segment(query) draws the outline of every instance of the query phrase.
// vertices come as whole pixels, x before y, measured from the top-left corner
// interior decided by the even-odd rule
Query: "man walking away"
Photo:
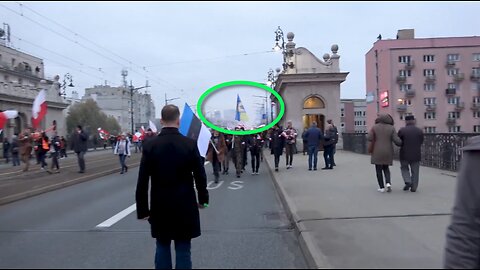
[[[406,126],[399,130],[398,135],[402,141],[402,145],[400,151],[400,155],[401,171],[403,179],[405,183],[404,191],[416,192],[419,182],[419,173],[421,157],[421,146],[424,140],[424,136],[423,132],[420,128],[416,127],[416,121],[414,116],[405,116]]]
[[[318,154],[319,145],[323,137],[322,131],[317,127],[317,123],[316,122],[312,122],[311,126],[304,134],[304,138],[307,142],[308,150],[308,163],[309,171],[311,171],[313,166],[313,170],[317,170],[317,166]]]
[[[280,156],[283,154],[283,150],[285,145],[285,137],[282,136],[283,131],[282,130],[278,125],[277,123],[273,128],[273,130],[271,138],[271,152],[274,156],[275,169],[278,173],[279,168],[278,170],[280,160]]]
[[[76,132],[73,136],[73,149],[76,154],[77,154],[78,164],[80,169],[79,173],[84,173],[85,171],[85,163],[84,156],[87,150],[87,141],[88,137],[83,130],[81,125],[78,125],[76,131]]]
[[[144,144],[137,182],[136,195],[137,218],[148,220],[151,225],[151,234],[156,240],[155,269],[172,269],[171,250],[170,246],[172,239],[175,243],[176,263],[176,269],[192,269],[191,252],[191,239],[201,235],[199,209],[208,206],[209,198],[207,187],[207,180],[203,161],[198,149],[196,141],[179,133],[180,112],[177,106],[171,105],[165,105],[161,113],[163,127],[159,136],[150,139]],[[149,203],[149,187],[151,181],[151,195]],[[197,191],[195,195],[194,182]],[[196,194],[199,198],[197,203]]]

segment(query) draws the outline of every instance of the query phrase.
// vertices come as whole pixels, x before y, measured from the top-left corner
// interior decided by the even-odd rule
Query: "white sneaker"
[[[255,172],[252,172],[251,175],[255,175]]]
[[[392,190],[391,185],[392,184],[388,183],[387,182],[386,187],[387,192],[391,192]]]
[[[384,193],[385,191],[385,189],[383,188],[379,188],[377,191],[381,193]]]

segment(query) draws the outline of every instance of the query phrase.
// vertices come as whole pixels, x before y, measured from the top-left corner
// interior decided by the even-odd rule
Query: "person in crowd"
[[[336,166],[335,159],[334,159],[336,152],[336,146],[338,142],[339,138],[339,135],[337,127],[334,125],[333,120],[330,119],[326,121],[328,122],[327,123],[332,126],[330,128],[332,131],[332,133],[335,133],[335,142],[333,145],[333,149],[331,157],[331,160],[332,166]]]
[[[323,138],[323,134],[321,130],[317,126],[317,121],[316,123],[315,121],[311,123],[311,127],[304,133],[303,138],[303,139],[307,141],[308,151],[308,165],[309,171],[313,170],[317,170],[318,153],[320,144]]]
[[[333,160],[334,162],[333,156],[334,148],[337,142],[338,138],[337,130],[333,125],[331,119],[326,122],[329,123],[326,128],[325,131],[323,143],[324,149],[324,153],[325,167],[321,169],[323,170],[330,169],[333,169]]]
[[[215,183],[219,183],[219,176],[221,169],[221,164],[225,161],[225,156],[228,151],[224,136],[216,130],[212,132],[212,137],[211,137],[206,156],[206,158],[212,165],[215,178]]]
[[[43,170],[45,170],[49,172],[48,168],[48,164],[46,163],[46,159],[47,155],[49,152],[50,148],[50,144],[49,139],[45,132],[42,132],[41,135],[39,146],[39,151],[38,149],[39,154],[39,158],[42,171]]]
[[[85,173],[85,161],[84,157],[87,151],[87,142],[88,138],[87,134],[83,131],[82,125],[78,125],[75,133],[73,136],[73,143],[72,147],[77,156],[79,168],[80,168],[79,173]]]
[[[226,154],[225,152],[225,157],[222,164],[223,170],[222,174],[227,175],[229,174],[229,166],[230,160],[232,157],[232,148],[233,136],[229,134],[224,134],[225,141],[227,149]]]
[[[250,136],[249,137],[247,143],[249,150],[251,154],[252,171],[252,175],[257,175],[259,174],[258,169],[259,171],[261,153],[263,146],[263,140],[260,134],[254,134]]]
[[[232,150],[232,160],[235,166],[236,170],[236,174],[237,178],[241,178],[241,173],[243,173],[244,164],[243,160],[244,160],[243,154],[244,156],[244,148],[246,148],[246,143],[243,137],[244,136],[236,135],[234,137],[233,135]],[[240,131],[241,127],[237,126],[235,129],[236,131]]]
[[[51,141],[51,145],[50,146],[51,152],[52,162],[50,170],[55,173],[59,173],[60,172],[59,159],[61,147],[61,141],[59,136],[57,135],[56,137],[55,135]],[[56,170],[53,169],[56,168]]]
[[[390,114],[381,114],[376,120],[374,125],[367,135],[367,139],[369,142],[369,151],[371,154],[371,164],[375,164],[377,179],[379,187],[378,191],[382,193],[385,192],[385,187],[387,192],[392,192],[391,177],[389,168],[393,163],[393,157],[394,153],[393,144],[400,146],[403,144],[394,127],[394,121]],[[385,176],[386,186],[383,178],[383,174]]]
[[[17,135],[15,135],[12,137],[12,141],[10,149],[12,160],[13,166],[20,166],[19,151],[19,143]]]
[[[180,111],[176,105],[165,105],[162,110],[161,115],[162,129],[160,134],[146,142],[143,147],[142,156],[139,171],[135,197],[136,197],[137,218],[150,221],[151,229],[151,236],[156,239],[155,269],[172,269],[171,246],[172,239],[175,243],[176,269],[192,269],[191,250],[191,239],[201,236],[199,208],[204,208],[208,206],[209,198],[207,187],[207,180],[203,160],[199,152],[196,141],[181,134],[178,129],[180,124]],[[198,190],[196,195],[194,187]],[[149,201],[149,188],[151,196]]]
[[[30,165],[30,161],[31,153],[33,149],[32,142],[33,140],[30,133],[30,129],[26,128],[21,137],[19,140],[20,144],[20,155],[22,160],[25,164],[25,166],[23,170],[24,172],[28,171]]]
[[[120,166],[121,164],[121,170],[120,174],[124,174],[124,173],[128,172],[128,167],[126,164],[126,158],[131,156],[130,147],[130,142],[127,138],[125,133],[124,133],[120,135],[120,139],[117,142],[114,150],[114,154],[119,156]]]
[[[296,143],[297,133],[296,129],[293,128],[291,119],[287,122],[287,127],[282,133],[282,135],[285,139],[286,164],[286,168],[288,169],[292,168],[293,159],[293,155],[295,152],[295,147]]]
[[[403,190],[406,191],[416,192],[419,182],[419,175],[421,156],[421,147],[423,143],[424,139],[424,135],[422,130],[416,126],[416,121],[414,116],[405,116],[406,126],[402,128],[398,131],[398,136],[402,141],[402,145],[400,151],[400,155],[401,171],[402,175],[405,185]]]
[[[10,151],[11,144],[8,139],[8,138],[5,137],[3,141],[3,156],[7,164],[9,163]]]
[[[279,171],[279,167],[280,157],[283,153],[283,151],[285,144],[285,137],[281,135],[283,132],[281,128],[280,128],[278,124],[276,124],[273,128],[272,134],[270,140],[271,138],[271,154],[275,156],[274,157],[275,171],[278,172]]]
[[[67,146],[68,148],[67,140],[63,137],[65,136],[61,136],[60,139],[60,144],[61,142],[60,149],[60,159],[63,159],[68,157],[67,154]]]

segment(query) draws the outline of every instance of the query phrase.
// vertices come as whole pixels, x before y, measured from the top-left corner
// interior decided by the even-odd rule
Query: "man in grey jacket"
[[[417,189],[419,181],[419,173],[421,157],[421,146],[424,140],[424,136],[423,132],[420,128],[416,127],[416,121],[414,116],[405,116],[406,126],[402,128],[398,131],[398,136],[402,141],[402,145],[400,151],[400,155],[401,171],[405,184],[403,190],[406,191],[410,190],[411,192],[415,192]]]
[[[72,147],[75,153],[77,154],[78,162],[80,169],[79,173],[84,173],[85,171],[85,163],[84,156],[87,151],[87,141],[88,137],[83,130],[81,125],[78,125],[76,131],[76,132],[73,137],[73,143]]]
[[[456,197],[451,218],[451,223],[447,229],[444,259],[444,268],[464,269],[468,268],[471,269],[480,268],[480,184],[479,180],[480,170],[480,135],[470,139],[466,147],[463,148],[463,156],[461,162],[461,167],[457,179]]]

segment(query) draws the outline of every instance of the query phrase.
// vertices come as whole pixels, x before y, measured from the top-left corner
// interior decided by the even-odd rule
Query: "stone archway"
[[[325,103],[322,98],[316,95],[311,95],[304,100],[303,105],[303,109],[325,109]]]
[[[322,130],[324,130],[325,122],[325,117],[324,113],[326,108],[324,100],[320,96],[314,95],[310,95],[304,99],[303,104],[303,117],[302,115],[303,128],[307,129],[311,126],[312,122],[316,122],[318,127]]]

